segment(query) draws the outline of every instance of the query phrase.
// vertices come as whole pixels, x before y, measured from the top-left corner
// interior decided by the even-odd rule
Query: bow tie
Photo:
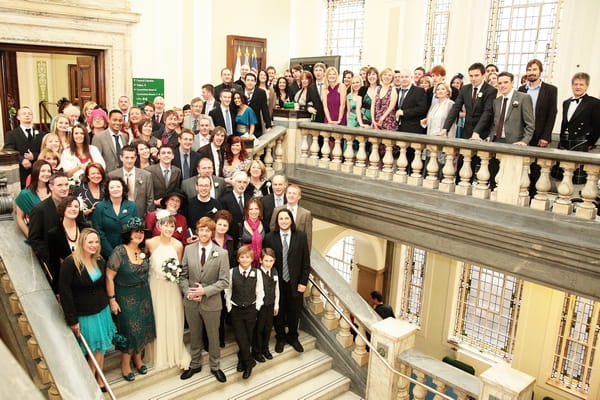
[[[581,97],[579,98],[575,98],[571,99],[572,102],[576,102],[578,105],[579,101],[580,103]]]

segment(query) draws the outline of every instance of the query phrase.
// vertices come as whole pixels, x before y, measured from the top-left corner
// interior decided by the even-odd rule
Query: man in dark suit
[[[224,143],[226,135],[226,130],[222,127],[216,127],[211,134],[211,142],[197,150],[201,158],[207,157],[213,162],[214,168],[214,174],[219,177],[223,177],[223,168],[225,147]]]
[[[181,181],[181,170],[171,164],[173,159],[173,149],[168,146],[162,146],[159,151],[158,157],[159,159],[159,163],[149,166],[145,170],[151,173],[155,200],[155,206],[159,206],[162,198],[166,194],[174,191],[180,187]]]
[[[168,110],[163,114],[164,122],[164,130],[159,130],[152,133],[154,137],[161,141],[162,146],[169,146],[173,148],[178,147],[178,135],[175,130],[178,124],[178,116],[174,110]]]
[[[571,82],[573,96],[563,102],[563,108],[560,137],[559,149],[575,151],[587,152],[594,147],[600,135],[600,99],[588,95],[587,90],[589,85],[590,77],[588,73],[580,72],[574,75]],[[573,179],[574,184],[583,184],[586,179],[586,174],[581,165],[575,172]]]
[[[33,111],[27,106],[23,106],[17,112],[16,118],[19,122],[19,126],[8,132],[4,146],[4,149],[11,149],[19,152],[19,171],[21,188],[25,187],[26,178],[30,173],[31,167],[33,163],[37,158],[39,154],[42,136],[33,126]]]
[[[465,122],[462,135],[464,139],[482,140],[488,137],[492,120],[493,111],[492,108],[493,102],[497,95],[497,89],[485,82],[484,79],[485,67],[480,63],[475,63],[470,66],[468,71],[469,77],[471,83],[463,86],[453,106],[439,135],[446,136],[448,131],[457,118],[464,105],[466,111]]]
[[[179,145],[174,152],[174,158],[172,164],[177,167],[182,171],[182,179],[184,180],[194,176],[197,174],[197,165],[201,157],[196,151],[192,151],[192,147],[194,140],[194,134],[191,130],[183,128],[178,139]]]
[[[390,318],[395,318],[393,310],[391,306],[383,303],[383,297],[380,291],[372,291],[370,294],[375,311],[383,319]]]
[[[215,98],[215,87],[211,84],[206,84],[202,86],[202,96],[204,103],[202,109],[202,114],[208,115],[210,112],[218,106],[218,102]]]
[[[427,104],[427,108],[429,111],[430,106],[438,100],[434,97],[434,93],[439,83],[445,82],[446,74],[445,68],[441,65],[437,65],[431,68],[430,75],[433,82],[432,86],[426,90]],[[457,97],[459,93],[458,89],[451,86],[450,88],[451,90],[450,99],[454,101]]]
[[[233,219],[228,232],[233,239],[237,247],[242,232],[244,217],[244,208],[247,201],[252,197],[250,193],[246,193],[246,189],[248,185],[249,179],[248,175],[242,171],[238,171],[232,176],[233,186],[233,190],[225,192],[222,197],[218,199],[224,209],[228,211],[232,214]]]
[[[324,78],[326,67],[324,63],[316,63],[313,67],[313,72],[315,79],[313,83],[309,86],[307,96],[307,103],[312,102],[312,106],[316,110],[316,114],[314,114],[313,122],[324,122],[325,119],[324,108],[322,100],[322,94],[324,89],[326,85]]]
[[[273,231],[277,229],[277,220],[276,216],[281,209],[287,209],[291,211],[296,229],[305,233],[306,233],[309,247],[309,250],[312,246],[312,215],[310,211],[302,207],[298,204],[301,197],[301,188],[295,184],[290,184],[286,190],[286,199],[287,201],[285,205],[275,208],[270,222],[270,230]]]
[[[301,88],[301,82],[302,66],[298,64],[297,64],[291,67],[292,78],[293,80],[288,86],[289,98],[293,100],[296,94]]]
[[[153,101],[153,104],[155,108],[154,119],[157,122],[163,124],[165,123],[165,101],[163,97],[161,96],[156,96]]]
[[[128,145],[122,148],[121,154],[122,168],[118,168],[108,173],[109,177],[117,177],[122,179],[128,185],[128,199],[135,202],[139,217],[144,218],[147,214],[155,209],[154,200],[154,192],[152,178],[151,174],[147,171],[135,167],[135,163],[137,156],[137,152],[135,146]]]
[[[263,123],[267,130],[271,128],[271,117],[269,113],[267,99],[266,91],[256,87],[256,75],[250,71],[245,77],[245,90],[244,92],[248,100],[248,106],[252,108],[257,118],[258,122],[255,126],[254,132],[254,136],[258,138],[263,134],[262,129]]]
[[[231,136],[234,132],[235,128],[235,121],[236,109],[231,105],[232,97],[232,93],[229,89],[225,89],[221,91],[219,99],[220,99],[220,106],[212,110],[209,114],[213,121],[215,127],[219,126],[225,128],[227,136]]]
[[[262,197],[260,199],[263,206],[263,217],[262,224],[266,232],[270,232],[270,224],[273,212],[275,208],[285,205],[287,201],[285,194],[287,186],[287,178],[283,175],[274,175],[271,180],[273,193]]]
[[[412,85],[412,76],[409,70],[404,69],[400,71],[398,78],[400,85],[400,89],[396,109],[396,118],[399,122],[397,131],[423,134],[427,131],[421,125],[420,121],[427,116],[427,102],[425,89]]]
[[[147,102],[144,102],[143,107],[144,115],[148,118],[152,120],[152,131],[155,132],[160,131],[161,133],[164,129],[164,125],[159,122],[156,121],[154,117],[155,113],[155,107],[153,103],[149,101],[145,101]]]
[[[197,196],[196,181],[197,176],[208,176],[211,181],[210,197],[217,199],[217,198],[221,198],[227,188],[224,179],[220,177],[214,176],[214,169],[212,161],[207,157],[202,157],[198,163],[196,169],[197,175],[182,181],[181,188],[188,198]]]
[[[56,226],[59,220],[56,208],[59,203],[69,195],[69,184],[67,176],[64,173],[60,172],[52,175],[49,180],[49,187],[51,195],[47,198],[33,207],[30,218],[28,240],[34,252],[42,264],[42,266],[47,268],[50,260],[48,244],[48,231]],[[58,279],[58,276],[52,276],[52,272],[46,269],[46,274],[51,284],[53,280]]]
[[[251,72],[250,66],[247,64],[242,64],[240,67],[240,75],[239,79],[234,82],[234,83],[238,85],[244,89],[246,88],[245,83],[245,78],[247,74]]]
[[[493,105],[493,117],[490,131],[492,136],[491,141],[526,146],[530,142],[534,129],[534,116],[532,100],[530,96],[513,89],[514,75],[508,72],[503,72],[498,75],[498,89],[501,95],[494,100]]]
[[[190,328],[191,362],[189,368],[184,371],[180,377],[182,380],[191,378],[194,374],[200,372],[202,367],[203,333],[206,332],[208,339],[209,366],[212,373],[219,382],[226,382],[226,377],[220,367],[219,329],[222,304],[220,295],[225,288],[229,286],[229,261],[227,251],[212,243],[212,237],[215,231],[215,222],[207,216],[199,220],[195,227],[198,238],[198,242],[186,246],[182,260],[182,272],[179,286],[184,298],[184,312]]]
[[[534,108],[535,124],[534,133],[529,145],[540,147],[547,147],[552,139],[552,131],[554,126],[557,113],[557,89],[556,87],[541,80],[541,75],[543,68],[541,61],[534,59],[527,63],[527,79],[528,83],[519,87],[519,92],[527,93],[531,96]]]
[[[221,75],[222,83],[214,87],[214,97],[220,100],[220,95],[222,91],[227,89],[231,92],[238,92],[243,93],[243,88],[238,84],[233,82],[233,74],[229,68],[223,68],[221,71]]]
[[[92,144],[98,148],[106,164],[106,173],[110,172],[122,166],[120,157],[121,155],[121,149],[126,145],[128,140],[126,135],[121,130],[123,122],[123,116],[120,110],[116,109],[110,111],[109,116],[109,125],[107,129],[95,135],[93,139]]]
[[[304,350],[298,339],[298,324],[302,305],[303,297],[306,287],[310,270],[310,255],[308,241],[305,233],[296,229],[291,211],[283,207],[274,216],[277,221],[276,229],[266,235],[263,244],[263,248],[271,248],[276,252],[275,267],[279,275],[280,303],[279,312],[275,319],[276,342],[275,351],[279,353],[283,351],[286,342],[299,352]],[[286,320],[288,329],[286,334],[285,327]]]

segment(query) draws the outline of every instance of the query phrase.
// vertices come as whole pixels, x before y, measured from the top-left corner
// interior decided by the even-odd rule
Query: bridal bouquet
[[[162,271],[166,280],[175,283],[179,283],[181,273],[182,269],[175,258],[169,258],[162,263]]]

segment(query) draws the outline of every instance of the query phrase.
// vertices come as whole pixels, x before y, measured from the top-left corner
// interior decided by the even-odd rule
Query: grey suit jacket
[[[106,164],[106,172],[110,172],[118,168],[120,159],[116,153],[114,141],[112,134],[109,129],[107,129],[93,136],[92,144],[98,148]],[[128,144],[128,137],[123,132],[119,132],[122,147]]]
[[[181,171],[178,167],[171,165],[171,170],[170,177],[168,185],[166,184],[163,173],[162,168],[160,164],[154,164],[144,169],[151,174],[154,192],[154,196],[156,199],[160,199],[170,192],[174,191],[175,189],[179,189],[181,182],[182,177]]]
[[[227,251],[213,244],[211,249],[206,256],[206,261],[203,267],[200,264],[200,246],[198,241],[185,247],[184,254],[182,260],[182,271],[180,279],[179,286],[184,298],[184,307],[197,307],[204,311],[220,311],[222,307],[220,292],[229,286],[229,260]],[[200,283],[205,290],[205,294],[200,302],[192,301],[187,299],[187,295],[190,287],[195,287],[196,283]]]
[[[522,93],[515,90],[512,96],[507,102],[505,119],[504,124],[504,131],[506,143],[513,143],[522,141],[528,145],[534,133],[534,122],[533,105],[531,97],[527,94]],[[489,136],[492,140],[495,137],[503,101],[503,95],[495,99],[493,103],[493,118]]]
[[[300,206],[297,207],[295,222],[296,228],[298,230],[306,233],[309,247],[309,252],[312,247],[312,216],[311,212],[304,208]],[[269,229],[274,232],[277,228],[277,215],[280,209],[287,209],[287,205],[282,205],[284,206],[276,207],[273,211]]]
[[[194,176],[189,178],[182,181],[181,188],[188,198],[193,197],[197,195],[196,187],[195,187],[197,176]],[[211,177],[213,184],[215,195],[210,197],[217,199],[221,197],[225,190],[226,186],[224,179],[216,176]]]
[[[135,168],[135,175],[134,198],[139,215],[143,220],[147,214],[155,209],[154,202],[154,192],[153,188],[152,177],[149,172],[139,168]],[[117,168],[109,173],[109,177],[118,177],[125,180],[122,168]]]

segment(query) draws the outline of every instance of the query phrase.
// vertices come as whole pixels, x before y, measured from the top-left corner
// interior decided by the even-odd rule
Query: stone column
[[[498,399],[507,400],[527,400],[532,398],[533,394],[533,389],[535,382],[535,378],[517,370],[504,363],[498,363],[487,370],[480,375],[480,379],[482,384],[479,400],[494,400]]]
[[[366,399],[394,399],[397,391],[398,376],[389,369],[374,353],[375,351],[382,355],[385,360],[393,367],[397,370],[400,370],[400,365],[397,358],[400,353],[406,350],[414,347],[417,328],[415,325],[408,322],[390,318],[378,322],[371,326],[371,341],[374,347],[370,352],[366,394]]]

